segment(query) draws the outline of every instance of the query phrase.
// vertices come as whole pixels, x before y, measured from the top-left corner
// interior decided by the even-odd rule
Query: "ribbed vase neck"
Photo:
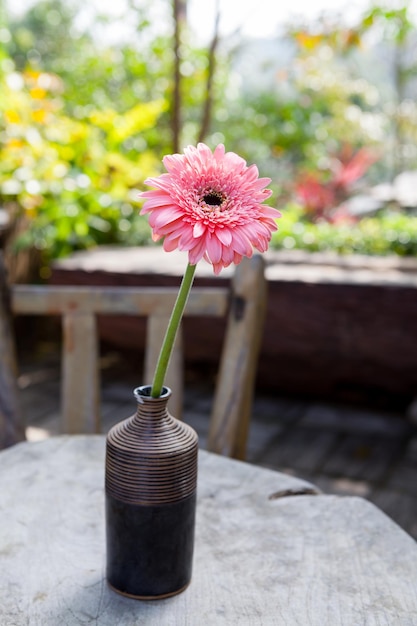
[[[163,389],[163,394],[157,398],[150,397],[150,386],[143,386],[135,389],[134,393],[137,403],[137,409],[135,414],[133,417],[133,423],[137,424],[140,423],[143,425],[148,424],[151,426],[157,422],[171,417],[167,408],[167,404],[171,396],[171,390],[165,386]]]
[[[153,428],[160,424],[161,420],[166,420],[172,418],[168,411],[167,407],[168,401],[172,394],[171,389],[164,387],[162,394],[159,398],[153,398],[150,394],[151,387],[148,385],[142,387],[138,387],[133,391],[137,404],[136,412],[133,416],[132,421],[132,425],[136,424],[137,426]]]
[[[138,401],[136,414],[113,427],[107,435],[106,478],[106,492],[119,500],[136,504],[159,504],[179,501],[194,493],[196,486],[198,437],[191,427],[170,415],[167,409],[167,403],[171,394],[170,389],[159,398],[153,398],[148,395],[140,396],[135,389],[135,396]]]

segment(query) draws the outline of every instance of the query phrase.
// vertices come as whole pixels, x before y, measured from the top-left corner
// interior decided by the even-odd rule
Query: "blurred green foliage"
[[[13,245],[16,252],[32,245],[41,252],[45,268],[53,258],[98,244],[139,245],[152,242],[147,219],[139,215],[138,195],[146,178],[160,173],[162,155],[172,152],[171,116],[172,104],[172,53],[170,37],[152,33],[152,26],[140,10],[135,12],[137,38],[133,41],[111,46],[101,44],[85,33],[79,35],[74,26],[76,11],[72,5],[61,0],[43,0],[30,7],[25,14],[0,25],[0,203],[20,224],[20,234]],[[182,99],[187,113],[184,120],[184,134],[193,142],[199,124],[207,69],[207,50],[192,46],[184,40],[182,53],[189,59],[182,69]]]
[[[356,222],[349,220],[334,225],[327,222],[312,223],[307,220],[301,206],[294,204],[289,204],[284,207],[282,217],[279,222],[279,231],[274,233],[272,245],[277,249],[301,249],[312,252],[336,252],[343,255],[353,253],[373,255],[382,255],[395,254],[401,256],[417,256],[417,216],[409,215],[399,211],[386,209],[376,216],[365,217]]]
[[[173,77],[172,26],[164,33],[154,29],[148,14],[150,0],[137,7],[133,0],[129,4],[135,37],[115,45],[106,45],[76,28],[77,6],[62,0],[41,0],[19,16],[0,22],[0,205],[25,226],[15,243],[17,251],[30,245],[42,251],[44,263],[75,250],[101,244],[141,245],[151,242],[147,220],[140,217],[137,199],[146,177],[160,173],[162,155],[172,152]],[[376,87],[367,79],[358,77],[354,63],[347,62],[348,55],[356,52],[367,32],[382,21],[398,27],[393,38],[403,51],[408,35],[417,33],[407,14],[392,14],[375,9],[365,15],[356,30],[337,27],[311,32],[306,28],[288,28],[287,45],[293,46],[292,62],[275,74],[272,84],[257,86],[238,83],[234,62],[240,46],[216,48],[216,69],[209,95],[207,89],[210,68],[208,48],[194,44],[190,32],[181,34],[181,67],[182,145],[196,142],[201,130],[204,104],[209,96],[212,101],[211,122],[204,139],[211,147],[220,142],[258,165],[263,176],[271,176],[276,206],[284,207],[279,233],[273,239],[273,246],[374,254],[416,254],[416,218],[392,211],[354,223],[310,223],[301,209],[292,203],[300,177],[316,171],[325,180],[346,145],[356,151],[364,146],[380,150],[381,158],[370,173],[377,180],[389,171],[386,156],[391,150],[389,129],[392,121]],[[402,128],[412,128],[416,106],[403,107]],[[97,15],[97,21],[105,24],[106,18]],[[397,140],[401,136],[397,120]],[[410,67],[407,76],[415,76]]]

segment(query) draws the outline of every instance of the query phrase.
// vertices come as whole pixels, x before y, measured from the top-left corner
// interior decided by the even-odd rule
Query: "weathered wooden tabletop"
[[[286,475],[204,452],[200,453],[199,493],[193,581],[185,592],[171,599],[146,603],[122,597],[110,590],[105,583],[104,514],[104,436],[69,436],[48,439],[39,443],[21,443],[0,453],[0,626],[58,626],[92,624],[107,626],[144,624],[148,626],[217,624],[306,626],[417,625],[417,543],[370,503],[360,498],[313,495],[277,497],[283,490],[301,490],[309,484]]]

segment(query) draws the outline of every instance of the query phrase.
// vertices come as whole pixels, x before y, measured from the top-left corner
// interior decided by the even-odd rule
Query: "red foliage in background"
[[[330,170],[325,174],[329,177],[324,182],[319,174],[307,174],[297,182],[295,190],[297,198],[306,212],[314,221],[325,220],[331,222],[336,222],[342,220],[354,220],[343,206],[343,202],[351,195],[354,183],[364,176],[368,169],[378,158],[375,152],[369,148],[363,147],[354,152],[352,147],[346,145],[337,156],[333,158]]]

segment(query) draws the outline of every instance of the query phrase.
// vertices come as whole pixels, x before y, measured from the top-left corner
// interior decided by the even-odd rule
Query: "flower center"
[[[215,190],[209,190],[202,196],[201,203],[201,207],[207,211],[214,211],[217,207],[221,207],[226,197],[220,192]]]

